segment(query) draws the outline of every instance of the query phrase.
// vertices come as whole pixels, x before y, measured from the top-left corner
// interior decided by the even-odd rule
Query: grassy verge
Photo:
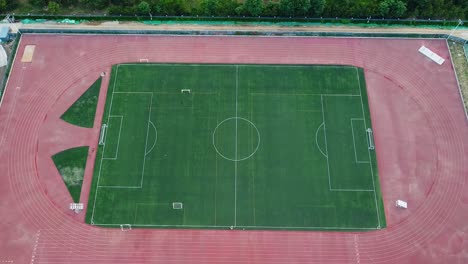
[[[450,52],[451,52],[454,65],[459,82],[461,91],[465,106],[467,112],[468,110],[468,64],[467,59],[465,56],[463,48],[463,44],[449,41]]]
[[[102,78],[100,76],[94,83],[65,113],[61,117],[61,119],[69,123],[79,126],[89,128],[93,127],[96,110],[98,99]]]
[[[52,158],[64,181],[72,197],[74,202],[79,203],[81,189],[87,157],[88,151],[88,146],[84,146],[66,150],[55,154]]]

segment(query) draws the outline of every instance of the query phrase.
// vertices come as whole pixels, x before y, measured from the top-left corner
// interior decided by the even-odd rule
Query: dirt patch
[[[63,178],[64,182],[68,185],[73,186],[80,185],[83,179],[84,172],[84,168],[72,167],[65,167],[60,169],[60,172]]]
[[[458,79],[459,81],[461,91],[463,98],[466,111],[468,111],[468,60],[464,53],[463,44],[450,41],[449,44],[450,50]]]

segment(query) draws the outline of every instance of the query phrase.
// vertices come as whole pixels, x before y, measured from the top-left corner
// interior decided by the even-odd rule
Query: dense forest
[[[219,16],[259,16],[272,17],[276,16],[287,17],[320,17],[363,18],[369,17],[378,18],[420,18],[443,19],[468,19],[468,0],[0,0],[0,12],[33,13],[61,14],[88,13],[116,15],[149,15],[156,16],[160,15]]]

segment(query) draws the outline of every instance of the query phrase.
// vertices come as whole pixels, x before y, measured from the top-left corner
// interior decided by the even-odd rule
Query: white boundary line
[[[246,228],[250,228],[262,230],[275,229],[280,229],[303,230],[308,229],[325,230],[377,230],[380,228],[372,227],[315,227],[317,226],[309,227],[310,226],[304,227],[298,227],[276,226],[257,226],[236,226],[237,229]],[[131,224],[132,227],[171,227],[202,228],[229,228],[232,226],[218,225],[165,225],[143,224]],[[97,224],[96,222],[96,226],[119,226],[122,224]]]
[[[380,229],[381,224],[380,217],[380,211],[377,200],[377,196],[376,192],[375,185],[374,177],[372,160],[370,152],[370,151],[368,148],[369,165],[371,173],[373,189],[374,189],[374,197],[376,210],[377,214],[378,224],[377,228]],[[364,119],[364,123],[366,128],[368,127],[367,124],[365,117],[365,113],[363,104],[362,93],[361,89],[362,89],[361,85],[360,84],[360,79],[358,69],[356,66],[356,74],[358,82],[360,95],[362,114]]]
[[[96,202],[99,190],[99,186],[101,174],[102,164],[106,145],[104,145],[101,157],[98,174],[98,178],[96,188],[95,196],[93,204],[93,208],[91,218],[91,224],[94,225],[94,219]],[[107,123],[109,124],[111,113],[115,88],[118,74],[119,66],[120,65],[117,65],[112,90],[111,100],[109,108]]]
[[[110,118],[116,118],[120,117],[120,125],[118,139],[116,150],[115,156],[112,158],[107,158],[103,156],[105,156],[105,152],[103,155],[102,159],[109,160],[117,160],[119,151],[119,148],[121,133],[123,121],[123,116],[121,115],[113,115],[108,117],[110,121]],[[106,134],[108,132],[107,130]],[[107,135],[106,138],[107,140]]]
[[[355,158],[355,162],[358,163],[370,163],[370,161],[359,161],[357,157],[357,153],[355,139],[354,129],[353,122],[355,120],[360,120],[364,121],[364,119],[362,118],[352,118],[350,119],[351,127],[353,142]]]
[[[305,229],[319,229],[328,230],[332,229],[355,230],[373,230],[380,229],[380,221],[379,210],[377,206],[375,187],[373,176],[372,164],[369,162],[365,162],[370,164],[373,184],[374,186],[374,190],[360,189],[331,189],[329,165],[328,155],[326,155],[327,159],[328,174],[330,191],[353,191],[374,192],[374,196],[376,204],[378,220],[379,220],[379,226],[370,228],[324,227],[293,227],[271,226],[237,226],[236,218],[237,214],[237,160],[235,160],[235,212],[234,227],[241,228],[272,229],[294,229],[298,230]],[[151,121],[151,112],[153,93],[149,92],[115,92],[111,93],[150,93],[151,95],[150,111],[148,119],[147,136],[145,146],[145,157],[143,161],[143,169],[140,187],[134,186],[99,186],[99,182],[101,169],[99,170],[98,185],[96,192],[91,221],[93,225],[104,226],[118,226],[121,224],[98,224],[94,223],[94,213],[97,194],[99,188],[140,188],[142,187],[144,172],[144,166],[146,158],[149,128],[150,124],[154,125]],[[323,123],[319,127],[324,126],[325,145],[327,154],[328,154],[328,150],[326,136],[326,128],[324,114],[323,96],[360,96],[364,122],[366,127],[364,107],[362,99],[362,95],[359,76],[356,68],[355,67],[357,75],[360,95],[334,95],[320,94],[321,98]],[[203,225],[140,225],[136,224],[131,226],[154,227],[189,227],[228,228],[231,226]],[[236,65],[236,134],[235,139],[236,143],[235,148],[235,154],[237,159],[237,139],[238,99],[238,65]],[[112,96],[108,119],[109,120],[112,107],[113,95]],[[116,71],[116,76],[114,80],[114,90],[115,88],[115,81],[118,74],[119,64]],[[351,127],[353,119],[360,120],[362,118],[353,118],[351,121]],[[370,160],[370,153],[368,149],[369,158]],[[354,138],[354,131],[353,133],[353,140]],[[102,158],[101,160],[101,166],[102,164]]]
[[[330,96],[337,96],[342,97],[346,96],[351,97],[358,97],[361,95],[357,94],[317,94],[299,93],[266,93],[256,92],[252,92],[249,94],[254,96],[258,95],[275,96]]]

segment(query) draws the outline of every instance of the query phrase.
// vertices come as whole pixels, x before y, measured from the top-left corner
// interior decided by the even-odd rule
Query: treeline
[[[28,4],[33,11],[42,11],[53,14],[68,12],[75,10],[82,12],[91,11],[100,11],[105,14],[116,15],[181,16],[227,16],[302,17],[329,17],[352,18],[420,18],[443,19],[468,19],[468,0],[29,0]],[[24,2],[19,0],[0,0],[0,11],[5,12],[16,8]]]

